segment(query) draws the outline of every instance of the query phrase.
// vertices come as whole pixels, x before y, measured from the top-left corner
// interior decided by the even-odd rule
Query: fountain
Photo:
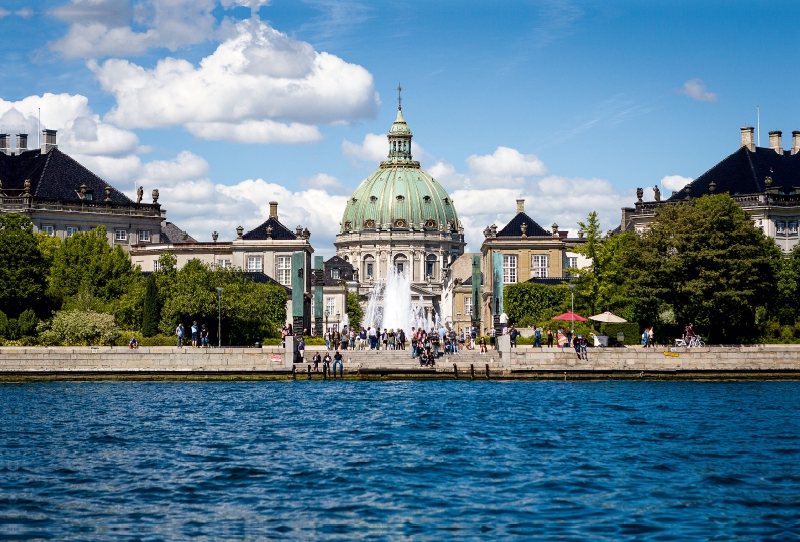
[[[407,273],[397,272],[394,268],[390,268],[386,279],[375,285],[368,298],[368,303],[362,327],[372,326],[378,329],[403,329],[407,334],[411,332],[412,327],[422,327],[428,330],[439,327],[440,323],[438,315],[433,310],[429,317],[425,312],[422,295],[415,304],[412,299],[410,278]]]

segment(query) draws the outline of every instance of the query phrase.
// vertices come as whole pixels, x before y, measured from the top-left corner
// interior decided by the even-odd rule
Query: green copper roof
[[[386,161],[381,162],[380,169],[372,174],[363,181],[348,200],[341,224],[341,232],[383,229],[401,229],[458,231],[458,218],[452,202],[444,188],[432,177],[421,169],[418,161],[413,161],[410,150],[411,132],[402,115],[402,111],[398,110],[397,117],[388,135],[390,152]]]

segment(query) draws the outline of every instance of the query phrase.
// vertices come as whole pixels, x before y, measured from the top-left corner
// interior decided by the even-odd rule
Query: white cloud
[[[427,169],[427,172],[446,188],[470,188],[470,178],[466,175],[457,173],[453,165],[443,161],[438,161]]]
[[[11,14],[11,12],[5,9],[1,8],[0,9],[0,19],[5,17]]]
[[[347,63],[333,55],[315,52],[311,46],[288,37],[255,18],[237,23],[235,36],[219,45],[213,54],[201,60],[197,67],[185,60],[170,58],[160,60],[154,69],[147,69],[125,60],[112,59],[100,64],[90,60],[89,65],[103,89],[115,96],[117,104],[106,116],[107,120],[125,128],[148,128],[184,125],[199,137],[217,139],[221,136],[236,141],[248,140],[247,127],[251,127],[260,138],[271,142],[294,143],[319,140],[320,134],[313,125],[347,122],[375,116],[380,103],[371,74],[360,66]]]
[[[211,12],[216,6],[215,0],[144,0],[133,5],[124,0],[72,0],[71,4],[60,7],[52,12],[59,18],[72,23],[65,35],[57,41],[49,43],[49,48],[67,57],[91,58],[144,53],[147,49],[163,47],[175,52],[178,48],[199,43],[213,37],[218,26]]]
[[[360,144],[344,140],[342,144],[342,151],[344,155],[352,159],[372,163],[376,163],[386,159],[388,154],[388,142],[386,134],[378,134],[368,133]]]
[[[211,122],[205,123],[189,123],[185,126],[192,134],[199,138],[209,140],[225,140],[238,143],[253,144],[264,144],[281,143],[288,144],[316,142],[322,140],[323,136],[315,126],[298,123],[285,124],[269,120],[256,121],[250,120],[239,123]]]
[[[25,18],[27,19],[32,17],[35,13],[31,8],[27,7],[15,11],[15,15],[16,15],[20,17]]]
[[[544,175],[548,172],[542,161],[533,154],[523,154],[515,149],[499,146],[492,155],[472,155],[466,158],[466,162],[471,172],[469,181],[471,185],[478,188],[501,187],[509,187],[518,186],[525,181],[527,177]]]
[[[335,194],[343,194],[347,193],[347,189],[339,179],[333,176],[323,173],[319,173],[310,177],[300,179],[301,186],[302,185],[309,188],[328,191]]]
[[[694,100],[710,102],[716,102],[718,98],[717,94],[712,92],[708,91],[701,79],[692,79],[685,82],[682,88],[676,91],[687,96]]]
[[[689,177],[685,177],[678,175],[669,175],[662,177],[660,183],[663,188],[670,191],[675,191],[680,190],[693,181],[693,179]]]

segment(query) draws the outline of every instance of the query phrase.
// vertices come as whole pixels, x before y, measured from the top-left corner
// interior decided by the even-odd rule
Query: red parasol
[[[556,320],[577,321],[585,322],[588,320],[583,317],[572,312],[569,311],[565,313],[554,317],[553,316],[552,320]]]

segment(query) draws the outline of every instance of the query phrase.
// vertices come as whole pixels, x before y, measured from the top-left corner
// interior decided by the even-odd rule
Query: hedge
[[[641,335],[643,331],[640,327],[638,323],[626,322],[628,323],[611,323],[601,324],[601,329],[605,330],[608,336],[615,338],[618,332],[624,332],[624,345],[637,345],[641,344]]]

